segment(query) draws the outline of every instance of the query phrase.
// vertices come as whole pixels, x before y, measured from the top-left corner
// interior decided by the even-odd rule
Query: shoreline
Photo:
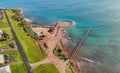
[[[35,34],[37,32],[42,33],[40,32],[44,33],[45,38],[42,40],[37,39],[35,42],[35,43],[40,45],[42,47],[44,46],[45,49],[48,54],[48,60],[52,61],[56,63],[54,64],[58,69],[60,73],[65,73],[65,69],[66,69],[68,68],[67,63],[68,61],[72,61],[68,59],[67,62],[62,61],[53,54],[53,51],[57,44],[58,45],[59,45],[62,50],[63,50],[63,54],[67,56],[68,56],[69,52],[67,49],[68,49],[65,45],[66,42],[68,42],[68,40],[74,41],[71,39],[73,38],[68,35],[67,37],[64,37],[66,29],[71,27],[74,26],[75,22],[70,20],[59,20],[56,24],[52,25],[41,25],[37,23],[33,23],[30,19],[26,18],[23,17],[23,19],[27,22],[29,27],[30,27]],[[69,24],[65,26],[61,26],[63,22],[64,24],[65,22],[69,23]],[[76,72],[76,68],[74,66],[75,73],[77,73],[79,72]],[[52,32],[49,32],[49,30],[52,30]],[[47,48],[45,46],[44,44],[46,44]],[[59,66],[56,65],[59,64]],[[53,60],[54,58],[54,61]],[[76,66],[76,63],[75,64]]]
[[[74,26],[75,24],[75,22],[71,20],[60,20],[57,22],[62,21],[63,22],[67,22],[71,25],[67,27],[60,27],[64,29],[63,32],[63,37],[67,39],[67,40],[74,41],[75,41],[72,37],[68,35],[66,36],[65,37],[66,29]],[[55,26],[55,24],[53,25],[44,25],[39,23],[31,22],[33,21],[28,18],[22,18],[32,26],[35,27],[37,27],[50,28]],[[57,24],[57,23],[56,22],[56,24]]]
[[[14,10],[20,10],[20,13],[22,17],[28,24],[32,30],[32,27],[52,28],[55,27],[58,24],[59,27],[61,25],[61,23],[66,23],[66,22],[69,23],[68,26],[65,26],[65,27],[60,27],[60,28],[62,28],[62,40],[63,40],[63,43],[62,44],[65,44],[67,41],[69,41],[69,40],[73,42],[74,40],[72,37],[68,35],[68,36],[65,36],[66,29],[69,28],[75,25],[75,22],[71,20],[60,20],[56,22],[56,24],[53,24],[53,25],[46,25],[46,24],[41,24],[41,23],[34,22],[28,18],[24,17],[24,15],[23,15],[23,9],[20,8],[10,8]],[[33,26],[31,27],[31,26]],[[34,32],[34,31],[33,32]],[[64,46],[65,46],[65,45]]]
[[[61,36],[61,38],[59,37],[59,42],[55,43],[60,46],[59,47],[61,47],[63,51],[63,52],[67,57],[69,53],[71,51],[66,49],[71,49],[67,47],[67,45],[66,44],[67,42],[71,41],[71,42],[74,42],[76,40],[70,36],[69,35],[65,36],[66,35],[66,29],[73,27],[75,25],[75,22],[70,20],[60,20],[54,24],[52,25],[43,25],[43,24],[38,24],[38,23],[31,22],[33,21],[27,18],[24,18],[26,22],[29,24],[30,28],[33,30],[33,32],[41,32],[41,30],[38,30],[39,29],[43,28],[44,30],[46,30],[51,28],[54,28],[55,26],[57,26],[57,25],[61,25],[61,23],[64,23],[64,22],[70,23],[66,26],[65,27],[60,27],[61,28],[61,34],[59,36]],[[45,48],[44,45],[41,45],[41,44],[45,44],[43,42],[42,43],[41,42],[37,42],[37,43],[40,43],[40,45]],[[48,36],[52,34],[46,35]],[[36,29],[33,29],[33,28],[36,28]],[[47,39],[47,38],[44,38]],[[45,29],[44,29],[45,28]],[[37,30],[36,29],[37,29]],[[38,41],[38,40],[37,40]],[[39,40],[40,41],[40,40]],[[45,41],[44,41],[45,42]],[[55,47],[55,46],[54,47]]]

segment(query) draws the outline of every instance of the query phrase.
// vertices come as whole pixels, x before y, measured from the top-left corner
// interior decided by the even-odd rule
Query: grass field
[[[71,73],[68,69],[64,70],[67,72],[65,73]]]
[[[10,65],[11,71],[11,73],[27,73],[25,68],[24,64],[13,64],[15,65]]]
[[[13,42],[15,40],[6,40],[4,41],[0,41],[0,47],[3,48],[7,48],[7,44],[10,42]],[[11,32],[9,27],[5,28],[0,28],[1,30],[7,33],[10,38],[13,38],[13,36]]]
[[[75,73],[74,69],[74,65],[73,62],[69,61],[68,63],[69,69],[71,73]]]
[[[13,38],[13,36],[9,27],[5,28],[0,28],[2,30],[8,34],[10,38]]]
[[[0,22],[0,30],[1,30],[7,33],[10,38],[13,38],[13,36],[11,32],[10,28],[7,21],[6,20],[5,16],[4,15],[2,22]],[[7,48],[7,45],[8,43],[14,41],[12,40],[6,40],[4,41],[0,41],[0,47],[3,48]]]
[[[48,64],[50,63],[46,64],[43,64],[38,67],[34,69],[33,73],[59,73],[56,67],[52,64]]]
[[[7,50],[9,51],[5,51],[1,53],[0,54],[8,55],[7,54],[11,56],[13,56],[15,61],[18,62],[22,61],[21,57],[18,51],[19,50]]]
[[[0,28],[5,28],[9,27],[8,22],[7,24],[6,19],[4,15],[3,18],[2,22],[0,22]]]
[[[34,42],[34,41],[31,37],[27,36],[25,32],[23,30],[21,26],[20,28],[18,24],[19,22],[14,21],[12,18],[12,16],[15,14],[11,12],[13,11],[9,10],[8,10],[6,11],[12,24],[14,31],[15,31],[18,38],[21,44],[26,55],[29,62],[37,62],[41,60],[46,57],[45,53],[42,51],[40,49]]]

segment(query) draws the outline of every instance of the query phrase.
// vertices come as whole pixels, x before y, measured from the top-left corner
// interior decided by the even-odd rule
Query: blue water
[[[96,61],[96,64],[92,65],[86,65],[90,68],[86,68],[86,73],[120,73],[120,0],[1,0],[0,3],[0,8],[22,8],[24,12],[24,17],[31,19],[34,22],[51,25],[54,24],[57,20],[64,19],[72,20],[76,23],[73,28],[68,29],[66,34],[67,34],[73,37],[76,41],[76,42],[82,37],[84,33],[88,28],[92,28],[93,30],[91,34],[87,39],[84,44],[81,48],[80,53],[81,57],[85,57]],[[69,43],[73,45],[68,45],[69,47],[73,47],[74,45],[74,43]]]

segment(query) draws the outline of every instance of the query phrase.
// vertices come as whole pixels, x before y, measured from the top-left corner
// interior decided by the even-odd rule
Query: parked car
[[[0,52],[3,52],[5,50],[1,48],[0,47]]]

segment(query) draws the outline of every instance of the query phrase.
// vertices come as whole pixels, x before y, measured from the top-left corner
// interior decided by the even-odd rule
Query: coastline
[[[31,20],[27,18],[22,18],[27,22],[32,23],[32,20]]]
[[[59,20],[56,24],[52,25],[42,25],[35,23],[31,22],[33,21],[27,18],[23,18],[28,24],[28,25],[34,33],[42,33],[40,32],[45,33],[42,35],[46,36],[41,40],[41,39],[39,40],[40,37],[37,38],[39,39],[35,40],[35,43],[40,45],[42,47],[47,48],[45,49],[48,54],[48,58],[44,59],[47,60],[53,61],[53,63],[58,69],[60,73],[65,73],[65,69],[69,68],[68,67],[67,63],[70,61],[72,61],[68,59],[66,62],[65,62],[61,60],[56,56],[53,54],[53,51],[57,44],[63,51],[63,54],[67,56],[68,56],[70,50],[66,50],[68,49],[65,44],[66,42],[67,44],[68,40],[73,41],[75,40],[71,39],[73,38],[69,36],[65,37],[65,35],[66,29],[71,27],[74,26],[75,22],[70,20]],[[79,73],[79,69],[75,67],[73,68],[75,73]],[[66,23],[67,21],[68,25],[62,26],[62,23]],[[31,66],[33,65],[38,66],[37,63],[35,64],[31,64]],[[52,30],[52,32],[49,32],[49,30]],[[42,62],[38,62],[38,64],[40,63]],[[47,45],[44,45],[45,44]],[[76,66],[76,63],[75,64]],[[60,65],[57,65],[58,64]]]
[[[69,22],[70,24],[70,26],[66,27],[61,27],[64,29],[63,32],[63,38],[66,39],[66,42],[64,42],[65,44],[68,40],[73,41],[75,40],[70,36],[69,35],[65,36],[66,30],[66,29],[74,26],[75,24],[75,22],[71,20],[59,20],[58,23],[60,21],[65,22]],[[34,27],[38,27],[49,28],[54,27],[55,23],[54,25],[44,25],[39,23],[31,22],[33,21],[28,18],[22,18],[32,26]],[[57,23],[56,22],[56,24],[57,24]]]
[[[57,45],[59,45],[63,49],[63,52],[67,56],[69,53],[70,50],[66,50],[71,48],[68,48],[65,44],[70,41],[73,42],[75,41],[75,39],[68,35],[66,36],[66,33],[67,32],[66,29],[73,27],[75,25],[75,22],[70,20],[60,20],[58,22],[56,22],[56,24],[53,24],[53,25],[44,25],[39,23],[40,24],[32,22],[33,21],[27,18],[24,18],[26,22],[29,24],[30,28],[33,30],[33,32],[41,32],[41,30],[38,29],[44,28],[42,30],[44,30],[44,31],[42,31],[43,32],[50,28],[54,28],[58,24],[61,25],[62,22],[68,22],[69,23],[68,26],[65,26],[65,27],[61,27],[61,34],[59,35],[60,37],[59,38],[60,39],[59,42],[57,42]],[[41,46],[43,47],[43,45],[41,45],[41,44],[43,44],[43,43],[40,43]],[[47,36],[51,35],[51,34],[49,34]],[[46,38],[47,40],[48,38]],[[52,45],[54,45],[53,43]],[[34,28],[36,28],[34,29]],[[48,28],[46,29],[46,28]],[[45,29],[44,29],[45,28]],[[45,42],[45,41],[44,41]]]
[[[76,65],[73,60],[69,59],[68,57],[70,50],[67,49],[69,48],[65,46],[65,43],[69,41],[67,40],[71,40],[72,41],[70,36],[67,37],[69,38],[64,37],[67,27],[68,28],[72,27],[74,24],[74,22],[70,20],[59,20],[56,24],[50,25],[42,25],[34,23],[29,19],[27,18],[23,18],[25,17],[21,14],[23,14],[22,9],[14,9],[13,11],[17,11],[18,13],[18,15],[20,19],[18,22],[21,21],[25,22],[21,24],[25,26],[20,26],[23,27],[24,30],[28,30],[26,31],[28,32],[25,31],[25,34],[26,32],[28,37],[29,35],[33,41],[34,39],[34,44],[35,44],[41,48],[38,49],[42,49],[46,51],[45,52],[49,55],[46,56],[48,57],[44,59],[47,61],[43,63],[51,63],[55,65],[59,71],[61,73],[65,73],[66,69],[70,68],[69,67],[68,63],[71,61]],[[57,47],[58,46],[62,51],[63,56],[62,54],[61,57],[60,57],[54,54],[56,53],[52,52],[56,49],[59,49],[55,47]],[[38,67],[43,61],[41,61],[34,63],[30,63],[31,66],[34,70],[34,67]],[[77,73],[75,68],[73,68],[74,72]],[[31,32],[32,34],[34,37],[31,36]],[[14,12],[10,12],[12,13]],[[32,44],[31,46],[33,46]]]
[[[98,64],[90,65],[85,67],[86,73],[92,72],[99,73],[102,71],[104,72],[102,73],[109,73],[110,71],[114,73],[119,72],[120,67],[119,65],[120,63],[119,62],[120,56],[119,58],[120,52],[119,48],[120,46],[119,38],[120,40],[119,27],[119,22],[120,24],[119,17],[119,0],[111,1],[103,1],[105,0],[99,1],[86,1],[82,0],[78,1],[51,1],[34,0],[32,1],[24,1],[20,0],[22,1],[0,1],[1,9],[14,9],[19,8],[22,10],[23,16],[24,17],[32,20],[32,23],[40,24],[41,26],[45,24],[50,25],[51,25],[57,20],[63,19],[67,20],[71,20],[75,21],[76,25],[71,28],[69,28],[63,32],[66,39],[68,40],[66,44],[67,48],[74,48],[78,41],[79,40],[80,40],[82,36],[89,27],[92,27],[93,31],[88,37],[85,42],[80,49],[80,54],[79,52],[80,57],[83,57],[97,61]],[[69,39],[73,38],[73,42]],[[9,33],[6,29],[5,31],[8,33]],[[20,32],[22,31],[18,29]],[[0,25],[3,26],[5,25]],[[99,63],[99,67],[98,65]]]

